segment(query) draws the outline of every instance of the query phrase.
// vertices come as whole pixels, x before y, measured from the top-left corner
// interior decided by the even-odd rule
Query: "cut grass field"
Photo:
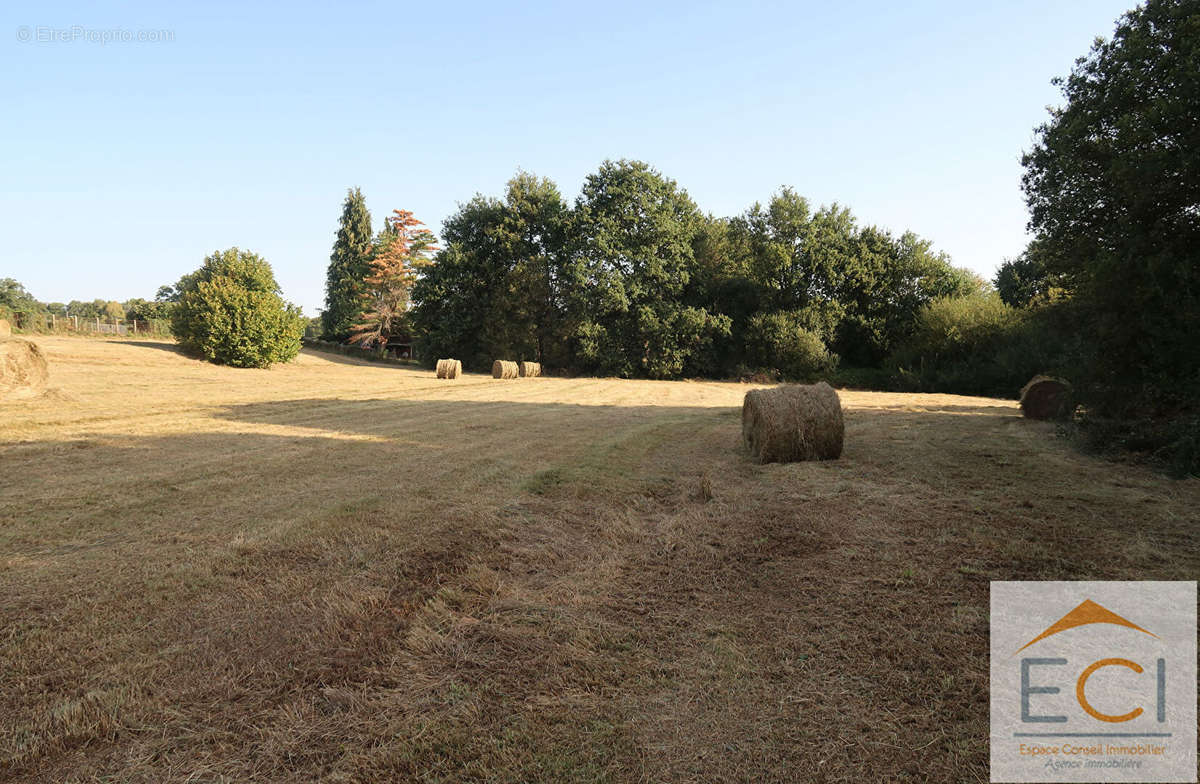
[[[988,580],[995,579],[1196,579],[1200,480],[1177,481],[1078,454],[1046,424],[1023,420],[1014,402],[951,396],[845,392],[845,452],[837,462],[758,466],[740,447],[740,405],[746,384],[548,378],[495,381],[481,374],[440,382],[431,373],[307,351],[294,363],[264,371],[216,367],[180,356],[170,344],[38,337],[50,364],[50,393],[0,405],[0,779],[19,781],[223,782],[522,781],[987,781]]]

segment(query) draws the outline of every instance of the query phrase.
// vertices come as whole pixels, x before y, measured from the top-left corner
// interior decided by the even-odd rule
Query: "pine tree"
[[[369,260],[372,242],[371,217],[360,189],[356,187],[349,190],[343,206],[343,210],[327,273],[325,308],[321,316],[325,339],[340,341],[347,339],[363,312],[364,281],[371,273]]]

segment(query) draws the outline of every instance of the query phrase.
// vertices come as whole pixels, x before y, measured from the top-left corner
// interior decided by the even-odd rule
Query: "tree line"
[[[401,330],[415,337],[424,359],[453,355],[473,369],[487,368],[495,357],[525,358],[566,371],[630,377],[671,378],[765,372],[798,379],[829,373],[841,362],[858,367],[877,367],[913,330],[921,309],[937,298],[962,296],[985,290],[985,284],[912,233],[895,236],[876,227],[860,227],[849,210],[838,205],[816,208],[789,187],[732,219],[707,216],[678,184],[641,161],[607,161],[585,180],[580,196],[569,205],[554,182],[521,171],[508,182],[503,198],[477,195],[443,223],[443,247],[411,285],[411,307]],[[346,340],[372,259],[368,213],[358,190],[347,197],[331,264],[325,320],[327,338]]]
[[[85,301],[74,300],[68,303],[39,301],[17,280],[3,277],[0,281],[0,310],[4,311],[4,315],[33,323],[44,323],[48,317],[93,319],[98,318],[107,321],[119,321],[132,320],[147,321],[169,319],[169,308],[164,303],[137,298],[120,301],[100,299]]]

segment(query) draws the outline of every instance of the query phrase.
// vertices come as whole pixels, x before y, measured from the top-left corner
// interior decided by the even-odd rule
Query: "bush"
[[[1015,399],[1023,385],[1038,373],[1059,376],[1073,381],[1079,377],[1085,321],[1072,300],[1065,300],[1028,310],[1015,309],[1005,305],[993,291],[934,301],[920,313],[914,333],[887,362],[894,390],[989,395]]]
[[[788,380],[807,381],[826,376],[837,368],[838,356],[829,352],[820,336],[806,327],[806,323],[802,314],[788,311],[757,315],[749,321],[747,335],[747,352],[754,366],[777,369],[782,376]]]
[[[1200,476],[1200,416],[1181,416],[1169,419],[1157,418],[1142,418],[1136,419],[1104,417],[1086,412],[1078,424],[1078,433],[1085,448],[1104,455],[1121,459],[1140,456],[1164,468],[1174,477]]]
[[[298,354],[306,322],[298,307],[283,300],[269,264],[255,254],[232,248],[208,257],[197,272],[181,280],[179,301],[172,314],[172,328],[177,339],[186,350],[218,363],[239,367],[267,367],[274,363],[290,361]]]
[[[960,297],[950,297],[934,300],[919,313],[914,332],[891,359],[899,388],[965,394],[988,394],[1014,398],[1025,381],[1043,369],[1009,349],[1022,331],[1027,314],[1007,306],[993,291]]]

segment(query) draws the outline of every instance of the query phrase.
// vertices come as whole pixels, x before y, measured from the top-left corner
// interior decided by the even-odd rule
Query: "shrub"
[[[1027,314],[1007,306],[993,291],[934,300],[919,313],[914,332],[893,356],[891,362],[899,388],[965,394],[989,394],[1014,398],[1022,385],[1038,372],[1046,372],[1034,360],[1011,348],[1022,336]]]
[[[269,264],[254,253],[233,248],[208,256],[200,270],[181,281],[179,301],[172,314],[172,329],[184,349],[218,363],[241,367],[267,367],[274,363],[291,361],[299,351],[306,322],[299,308],[283,300]]]
[[[747,337],[747,352],[754,366],[777,369],[784,378],[791,380],[812,380],[832,373],[837,366],[838,356],[829,352],[823,340],[814,331],[807,329],[804,315],[790,310],[754,316],[749,322]]]

